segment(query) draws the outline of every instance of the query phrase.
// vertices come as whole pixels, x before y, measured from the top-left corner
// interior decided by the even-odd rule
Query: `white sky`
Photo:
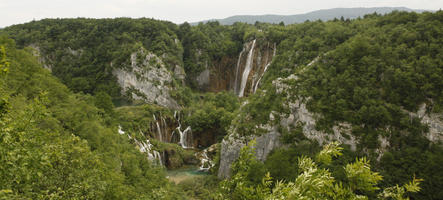
[[[181,23],[185,21],[192,22],[216,18],[223,18],[234,15],[249,14],[257,15],[260,14],[282,14],[287,15],[304,13],[316,10],[341,7],[380,7],[385,6],[394,7],[398,7],[402,6],[414,9],[423,9],[438,10],[443,7],[443,0],[0,0],[0,27],[46,18],[62,18],[83,17],[100,18],[131,17],[133,18],[144,17],[167,20],[177,23]]]

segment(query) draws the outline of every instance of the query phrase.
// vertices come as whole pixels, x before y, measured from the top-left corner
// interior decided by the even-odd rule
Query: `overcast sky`
[[[0,27],[2,27],[44,18],[61,18],[84,17],[100,18],[131,17],[135,18],[144,17],[168,20],[177,23],[181,23],[185,21],[192,22],[216,18],[223,18],[234,15],[247,14],[283,14],[287,15],[296,14],[300,14],[312,11],[322,9],[342,7],[380,7],[384,6],[395,7],[403,6],[415,9],[426,9],[437,10],[443,8],[443,0],[0,0]]]

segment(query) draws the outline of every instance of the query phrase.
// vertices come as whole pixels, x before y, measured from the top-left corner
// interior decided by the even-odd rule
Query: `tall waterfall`
[[[243,54],[246,49],[244,47],[240,53],[237,63],[236,68],[235,78],[234,87],[234,93],[237,94],[238,94],[238,77],[239,71],[241,60]]]
[[[240,90],[238,94],[239,97],[243,97],[244,93],[244,90],[246,86],[247,80],[249,76],[249,74],[252,68],[253,60],[253,56],[256,40],[254,39],[253,43],[248,55],[246,64],[245,68],[243,72],[241,81]]]

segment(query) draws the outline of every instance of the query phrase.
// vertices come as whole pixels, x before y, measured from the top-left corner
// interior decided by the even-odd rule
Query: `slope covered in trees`
[[[443,35],[442,22],[443,12],[439,12],[419,14],[414,13],[396,12],[384,16],[368,15],[362,19],[347,21],[310,22],[280,28],[283,38],[278,46],[278,53],[264,78],[263,91],[249,97],[247,104],[240,109],[238,118],[234,119],[233,124],[236,129],[235,134],[246,136],[265,134],[268,130],[257,128],[269,125],[283,126],[279,122],[291,114],[296,117],[305,113],[293,113],[292,105],[306,104],[307,110],[314,115],[315,130],[334,136],[334,127],[349,124],[349,130],[343,134],[343,140],[357,139],[356,152],[349,151],[344,155],[368,155],[375,167],[384,177],[383,186],[407,181],[407,176],[413,174],[424,179],[423,191],[412,196],[418,199],[438,199],[442,197],[438,188],[442,187],[440,162],[443,151],[440,140],[429,136],[430,131],[436,131],[438,136],[442,134],[439,124],[429,124],[415,113],[426,104],[424,115],[431,115],[441,113],[442,83],[442,62],[443,52],[441,47]],[[294,180],[293,172],[297,171],[293,164],[295,155],[305,151],[298,146],[310,147],[303,144],[307,141],[305,123],[292,126],[279,128],[283,141],[294,146],[289,149],[282,149],[274,152],[265,163],[270,167],[276,167],[281,170],[267,169],[284,179]],[[379,149],[384,149],[385,153],[381,157]],[[433,142],[428,141],[433,138]]]
[[[37,59],[31,53],[32,49],[18,50],[13,41],[2,37],[0,41],[0,60],[1,73],[0,96],[1,100],[0,145],[1,158],[0,171],[0,198],[5,199],[141,199],[171,199],[178,198],[179,194],[168,183],[162,169],[152,163],[124,136],[118,135],[116,126],[111,117],[112,113],[107,110],[96,107],[94,102],[101,102],[89,95],[75,94],[71,92],[38,63]]]
[[[347,199],[403,199],[409,195],[414,199],[442,199],[443,195],[440,190],[443,186],[443,149],[441,145],[441,114],[443,110],[443,28],[443,11],[432,13],[394,12],[383,16],[375,14],[352,20],[315,21],[285,26],[262,23],[251,25],[240,23],[227,26],[214,22],[192,26],[186,23],[180,25],[148,19],[58,19],[37,21],[5,28],[0,32],[17,41],[17,47],[11,39],[2,38],[0,102],[1,136],[0,194],[7,198],[39,198],[138,199],[275,199],[298,198]],[[195,148],[209,147],[212,143],[240,139],[251,144],[251,139],[274,132],[280,136],[273,142],[282,144],[268,155],[266,160],[260,160],[251,146],[238,151],[218,145],[212,172],[216,172],[223,159],[222,152],[236,153],[239,158],[232,166],[232,178],[219,183],[214,177],[185,182],[177,187],[168,183],[163,170],[153,164],[135,147],[138,141],[150,139],[155,149],[166,154],[169,165],[182,166],[185,160],[193,160],[194,151],[185,151],[177,144],[163,143],[157,134],[158,120],[156,116],[167,122],[180,119],[167,134],[171,137],[190,125],[195,137],[206,142],[196,142]],[[181,107],[176,110],[148,104],[115,107],[112,101],[121,98],[121,89],[112,70],[131,66],[132,54],[142,48],[153,53],[163,60],[168,71],[175,72],[176,66],[182,67],[186,75],[184,81],[176,79],[170,82],[171,95]],[[276,52],[257,90],[240,99],[230,92],[202,93],[196,79],[207,69],[211,76],[223,76],[234,71],[237,61],[251,41],[275,44]],[[324,142],[310,138],[310,133],[335,137],[336,127],[347,128],[337,140],[350,141],[339,147],[334,143],[321,152]],[[251,48],[251,61],[258,61],[262,56]],[[289,124],[287,120],[305,116],[305,121]],[[38,63],[51,67],[53,76]],[[118,135],[119,125],[126,131],[126,135]],[[263,144],[257,144],[255,151],[263,151]],[[246,79],[259,75],[255,70]]]

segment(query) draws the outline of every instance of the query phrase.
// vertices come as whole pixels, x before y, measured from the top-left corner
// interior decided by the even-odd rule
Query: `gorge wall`
[[[148,103],[153,103],[173,109],[177,109],[180,107],[177,103],[170,95],[170,91],[172,89],[172,83],[174,76],[174,72],[168,70],[161,58],[141,47],[137,52],[132,53],[130,57],[130,65],[113,69],[113,74],[117,77],[118,83],[122,89],[121,93],[134,99],[142,100]],[[176,66],[177,69],[173,70],[179,72],[183,71],[180,66]]]
[[[227,91],[232,91],[240,97],[247,96],[257,90],[261,80],[276,53],[276,44],[262,39],[255,39],[244,44],[242,49],[237,58],[228,57],[226,56],[217,61],[212,61],[211,64],[206,63],[206,68],[196,78],[200,89],[204,91],[214,92]]]

